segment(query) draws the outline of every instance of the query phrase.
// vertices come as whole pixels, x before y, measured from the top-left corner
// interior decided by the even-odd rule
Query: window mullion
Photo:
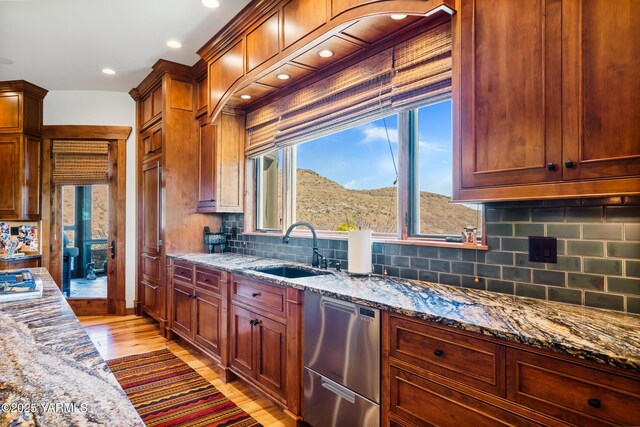
[[[397,182],[398,202],[398,227],[397,232],[399,238],[406,239],[412,231],[410,226],[412,217],[411,212],[411,188],[412,184],[411,173],[411,139],[413,132],[412,127],[412,111],[405,111],[398,113],[398,184]]]

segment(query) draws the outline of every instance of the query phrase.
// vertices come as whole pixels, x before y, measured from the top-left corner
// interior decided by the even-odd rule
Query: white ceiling
[[[151,66],[160,58],[191,65],[199,59],[196,51],[214,35],[247,4],[250,0],[219,0],[221,5],[217,10],[203,7],[200,0],[0,0],[0,81],[23,79],[49,90],[94,90],[127,92],[140,83],[151,70]],[[179,40],[183,46],[179,49],[168,48],[166,42],[171,39]],[[114,69],[118,74],[109,76],[100,71],[106,67]],[[8,58],[13,64],[4,64],[2,58]]]

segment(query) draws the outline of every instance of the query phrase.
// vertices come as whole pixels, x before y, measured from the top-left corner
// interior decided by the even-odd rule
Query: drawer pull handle
[[[441,350],[437,349],[434,351],[434,355],[438,357],[439,357],[443,356],[444,352]]]
[[[252,293],[252,297],[257,297],[261,295],[261,293]]]
[[[588,405],[594,408],[599,408],[601,407],[601,403],[599,399],[589,399],[588,401]]]
[[[209,283],[211,281],[209,279],[205,279],[204,281],[205,283]]]

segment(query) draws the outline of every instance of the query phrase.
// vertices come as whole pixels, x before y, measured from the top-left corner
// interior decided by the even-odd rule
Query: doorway
[[[125,198],[126,162],[125,143],[132,128],[105,126],[44,126],[43,157],[51,160],[43,162],[43,263],[65,296],[76,315],[125,315]]]
[[[108,195],[109,187],[106,183],[95,185],[68,185],[62,187],[62,221],[63,243],[62,292],[68,298],[108,298],[108,272],[109,253],[108,231],[109,201]]]

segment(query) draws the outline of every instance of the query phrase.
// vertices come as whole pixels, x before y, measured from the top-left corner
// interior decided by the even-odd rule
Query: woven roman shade
[[[53,164],[52,181],[53,185],[87,185],[105,183],[107,182],[107,174],[109,166],[109,141],[104,141],[54,140],[52,147]]]
[[[407,41],[379,53],[322,80],[248,113],[246,124],[251,147],[246,154],[253,157],[274,149],[307,141],[375,120],[388,115],[441,101],[451,96],[451,26],[449,21],[429,30]]]

